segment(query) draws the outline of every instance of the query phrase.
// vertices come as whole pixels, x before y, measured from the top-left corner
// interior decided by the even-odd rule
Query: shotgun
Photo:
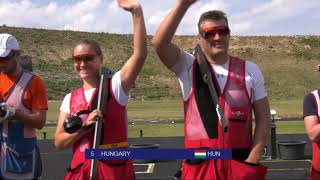
[[[110,71],[107,69],[103,67],[100,70],[100,79],[98,95],[97,109],[101,111],[102,115],[105,116],[106,114],[106,106],[109,90],[109,83]],[[99,148],[100,142],[101,142],[102,126],[104,125],[103,122],[103,118],[99,117],[97,117],[95,125],[94,136],[93,147],[91,148],[95,149]],[[90,176],[90,180],[95,180],[96,178],[96,159],[92,159],[91,162]]]

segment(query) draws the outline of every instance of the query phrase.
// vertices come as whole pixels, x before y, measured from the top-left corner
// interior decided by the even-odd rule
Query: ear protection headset
[[[71,134],[76,132],[77,131],[82,128],[83,122],[80,116],[84,114],[88,114],[92,112],[88,110],[81,110],[70,117],[66,119],[65,120],[63,124],[64,129],[67,133]]]

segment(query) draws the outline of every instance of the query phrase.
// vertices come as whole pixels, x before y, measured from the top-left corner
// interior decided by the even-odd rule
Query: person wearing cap
[[[141,5],[135,0],[118,0],[119,6],[132,14],[133,22],[133,53],[120,70],[108,78],[109,85],[109,93],[106,104],[106,114],[103,115],[99,110],[95,109],[96,99],[100,80],[99,71],[103,65],[103,55],[100,46],[96,41],[88,40],[82,41],[75,46],[73,52],[73,63],[75,71],[83,81],[82,87],[74,90],[65,96],[61,106],[55,136],[55,146],[59,149],[73,148],[73,153],[70,166],[64,179],[80,179],[84,180],[89,179],[91,164],[91,159],[85,159],[85,149],[92,148],[94,136],[94,126],[95,120],[99,115],[103,121],[103,129],[101,137],[102,141],[99,148],[128,148],[127,113],[126,107],[128,100],[128,95],[144,63],[147,53],[146,32],[143,15],[143,11]],[[131,160],[97,160],[96,179],[120,180],[126,180],[135,179],[133,168],[133,164]],[[75,132],[68,133],[64,127],[64,123],[68,123],[72,117],[80,117],[83,122],[83,127]]]
[[[41,176],[41,163],[39,151],[36,142],[36,129],[42,129],[46,121],[46,113],[48,108],[46,88],[42,79],[37,75],[23,69],[18,62],[20,57],[20,50],[18,42],[14,36],[2,32],[0,35],[0,100],[1,102],[0,107],[2,114],[0,118],[1,123],[0,126],[1,136],[2,144],[1,142],[0,173],[3,179],[34,179]]]
[[[306,95],[305,94],[303,105],[303,117],[306,131],[309,138],[312,143],[312,164],[310,168],[308,180],[319,180],[320,178],[320,108],[320,93],[319,89],[311,92]],[[320,65],[317,65],[317,69],[320,73]]]
[[[264,179],[267,171],[267,168],[259,163],[262,154],[265,146],[268,134],[270,130],[270,116],[269,104],[264,85],[264,79],[262,74],[257,65],[252,62],[228,55],[230,36],[230,31],[225,13],[221,11],[215,10],[204,12],[201,16],[198,23],[198,29],[199,33],[196,37],[196,40],[201,49],[195,53],[201,52],[205,55],[204,63],[208,64],[209,72],[211,75],[214,88],[217,93],[219,103],[228,126],[227,132],[224,131],[219,122],[220,119],[216,111],[216,107],[212,99],[206,78],[201,76],[198,60],[194,55],[180,49],[177,45],[173,44],[172,39],[181,20],[188,9],[197,0],[177,0],[175,5],[161,23],[152,39],[152,43],[162,63],[178,77],[182,92],[184,104],[184,122],[185,148],[197,148],[232,149],[232,160],[184,160],[182,164],[182,179],[202,180],[209,179],[235,179],[240,180],[253,179],[257,180]],[[252,137],[252,111],[254,111],[255,123],[254,135]]]

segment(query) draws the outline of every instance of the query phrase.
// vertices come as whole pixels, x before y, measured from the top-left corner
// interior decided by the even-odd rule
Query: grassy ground
[[[277,111],[277,115],[275,116],[282,117],[301,117],[302,120],[303,102],[303,96],[301,99],[297,100],[274,100],[269,102],[270,106],[270,109],[273,109]]]
[[[129,120],[135,120],[137,121],[147,119],[182,119],[183,117],[183,113],[182,104],[181,100],[159,100],[137,101],[132,101],[130,100],[128,104],[128,114]],[[61,103],[60,101],[50,101],[49,104],[49,109],[47,114],[47,118],[49,123],[55,123],[58,117],[59,111],[59,110]]]
[[[183,119],[183,112],[182,103],[181,99],[174,99],[172,100],[148,100],[144,101],[138,100],[130,100],[128,106],[128,114],[129,120],[139,121],[145,119],[159,119],[157,120],[166,119]],[[302,100],[270,101],[270,108],[277,111],[277,117],[302,117],[302,104],[303,100]],[[49,104],[48,118],[48,122],[55,123],[58,117],[59,109],[61,102],[59,101],[50,101]]]
[[[128,115],[130,121],[136,121],[148,119],[183,119],[183,114],[182,103],[180,99],[174,100],[159,100],[137,101],[129,101],[128,108]],[[140,133],[140,130],[143,130],[143,135],[147,137],[181,136],[183,136],[183,124],[163,124],[159,125],[153,124],[149,124],[147,125],[129,125],[129,137],[139,137]],[[271,101],[270,104],[271,109],[275,109],[277,113],[276,117],[301,117],[302,107],[302,100],[289,100],[285,101]],[[296,134],[305,133],[304,125],[302,119],[299,121],[280,121],[276,123],[277,127],[277,133],[282,134]],[[61,102],[57,101],[49,101],[48,121],[50,123],[55,123],[58,116],[58,112]],[[43,136],[43,132],[47,132],[47,138],[53,138],[55,128],[46,128],[38,132],[38,136],[41,140]]]
[[[128,127],[129,137],[139,137],[140,135],[140,130],[144,131],[143,132],[143,137],[168,137],[183,136],[183,124],[158,124],[160,125],[153,124],[150,124],[146,125],[129,125]],[[305,133],[305,131],[303,121],[282,121],[276,123],[277,129],[277,134],[301,134]],[[55,128],[44,128],[43,130],[37,131],[37,135],[39,139],[43,139],[43,133],[46,132],[46,135],[48,139],[53,139],[55,130]]]
[[[315,66],[319,63],[320,57],[320,36],[232,36],[230,42],[230,54],[241,58],[250,60],[258,65],[264,75],[266,88],[271,101],[303,99],[304,94],[319,87],[319,74],[316,70]],[[82,39],[89,39],[96,40],[101,46],[103,53],[104,65],[115,71],[119,70],[132,54],[132,35],[125,34],[95,33],[38,29],[20,28],[0,26],[0,32],[5,32],[15,35],[19,41],[24,54],[32,55],[35,72],[42,77],[48,90],[49,99],[61,101],[66,92],[68,92],[81,84],[80,80],[73,71],[71,54],[73,46]],[[179,98],[181,95],[177,79],[159,60],[154,49],[150,43],[151,35],[148,38],[148,55],[142,70],[137,81],[136,86],[132,93],[133,99],[143,100],[168,99]],[[192,50],[196,42],[193,36],[175,36],[173,39],[174,43],[185,50]]]
[[[135,120],[137,121],[147,119],[182,119],[183,117],[183,113],[182,104],[181,100],[176,99],[178,100],[150,100],[146,101],[136,100],[130,100],[128,104],[128,114],[129,120]],[[50,101],[49,104],[49,110],[47,114],[47,118],[49,123],[55,123],[58,116],[59,110],[61,103],[60,101]]]

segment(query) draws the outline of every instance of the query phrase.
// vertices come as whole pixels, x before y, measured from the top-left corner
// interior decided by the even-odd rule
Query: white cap
[[[0,57],[4,57],[8,56],[8,55],[11,51],[12,50],[18,50],[20,49],[19,46],[17,39],[13,36],[9,34],[5,33],[1,33],[3,34],[0,34]]]

